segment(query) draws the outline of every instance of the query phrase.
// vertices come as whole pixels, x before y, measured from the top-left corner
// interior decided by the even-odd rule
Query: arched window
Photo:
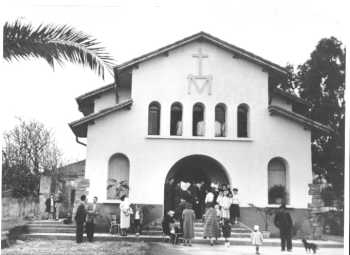
[[[203,136],[205,135],[205,131],[204,112],[204,105],[201,103],[196,103],[193,107],[193,136]]]
[[[218,137],[225,137],[226,135],[226,108],[225,104],[220,103],[216,105],[215,110],[215,136]]]
[[[129,189],[129,160],[124,154],[118,153],[112,156],[109,161],[108,168],[107,191],[107,199],[119,199],[123,195],[128,195]]]
[[[170,131],[170,135],[182,136],[182,128],[183,124],[182,119],[182,106],[180,103],[176,102],[171,105],[171,116]]]
[[[149,105],[148,120],[148,135],[159,135],[160,133],[160,117],[161,107],[159,103],[157,102],[153,102]]]
[[[237,112],[237,137],[248,137],[248,119],[249,109],[248,105],[244,104],[240,104],[238,107]]]
[[[288,203],[288,189],[287,176],[286,161],[281,158],[275,158],[271,159],[268,165],[268,200],[269,204],[274,204],[284,202]]]

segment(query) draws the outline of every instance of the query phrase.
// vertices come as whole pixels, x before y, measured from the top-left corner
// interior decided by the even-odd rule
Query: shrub
[[[334,191],[332,187],[329,186],[324,188],[321,191],[321,197],[323,201],[325,206],[330,206],[328,207],[334,206],[334,201],[336,200],[336,196]]]
[[[282,201],[286,202],[287,194],[285,187],[282,185],[274,185],[269,189],[268,196],[268,200],[269,204],[274,204],[276,203],[276,199],[280,198]]]

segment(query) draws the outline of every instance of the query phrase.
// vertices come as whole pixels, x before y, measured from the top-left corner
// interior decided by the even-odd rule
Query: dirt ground
[[[214,254],[229,255],[254,255],[255,253],[254,247],[248,246],[234,246],[226,247],[223,245],[217,245],[212,247],[208,244],[194,244],[190,247],[179,245],[174,246],[168,243],[123,242],[117,242],[109,241],[77,244],[73,241],[59,240],[29,240],[14,244],[10,247],[2,250],[0,254],[9,255],[27,255],[31,254],[40,255],[48,254],[53,255],[90,255],[94,254],[101,255],[125,255],[129,254],[142,255],[210,255]],[[261,247],[261,254],[271,255],[284,254],[306,255],[304,248],[298,247],[294,248],[292,252],[281,253],[279,247]],[[344,249],[338,248],[322,248],[317,251],[317,254],[325,254],[340,255],[344,254]]]

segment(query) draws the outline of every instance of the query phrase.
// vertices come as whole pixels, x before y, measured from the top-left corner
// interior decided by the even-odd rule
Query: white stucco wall
[[[95,113],[100,111],[106,108],[114,106],[116,101],[114,93],[103,93],[101,96],[101,97],[96,98],[94,102],[95,103],[94,107],[94,111]]]
[[[189,155],[202,154],[214,158],[225,167],[232,185],[239,188],[242,206],[252,203],[261,206],[267,205],[267,167],[269,160],[275,157],[283,157],[288,163],[291,207],[306,208],[309,201],[307,184],[311,182],[311,133],[300,125],[277,116],[270,116],[268,112],[268,74],[260,67],[241,59],[234,59],[231,54],[211,44],[195,42],[170,52],[168,56],[161,56],[141,64],[133,71],[132,96],[134,102],[131,110],[124,110],[111,114],[89,126],[86,168],[86,177],[90,179],[90,196],[99,196],[99,201],[104,202],[106,197],[106,183],[109,158],[115,153],[122,153],[128,156],[130,163],[130,200],[135,203],[143,203],[162,204],[164,183],[168,171],[178,160]],[[191,95],[187,94],[187,75],[197,73],[197,61],[191,56],[198,52],[198,47],[202,48],[203,53],[210,56],[203,61],[203,74],[213,75],[212,96],[205,93],[199,94],[193,89]],[[161,105],[161,134],[159,138],[147,136],[148,104],[153,101],[158,101]],[[236,109],[241,102],[249,105],[250,139],[236,139]],[[206,136],[202,138],[191,137],[192,127],[192,107],[195,102],[202,102],[205,106]],[[170,137],[170,106],[175,100],[183,104],[183,137]],[[225,103],[227,108],[227,138],[214,138],[214,111],[216,103]]]
[[[272,98],[271,102],[271,106],[272,105],[278,106],[286,110],[292,111],[292,104],[287,102],[286,100],[281,98],[276,95]]]

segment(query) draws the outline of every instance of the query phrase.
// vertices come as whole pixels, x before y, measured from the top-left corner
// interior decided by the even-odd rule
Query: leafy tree
[[[3,191],[10,191],[14,197],[23,197],[31,195],[37,196],[39,191],[40,176],[43,174],[56,174],[60,162],[61,154],[57,147],[50,131],[45,128],[44,125],[36,121],[31,121],[27,122],[20,119],[18,124],[11,130],[4,133],[4,146],[2,149],[2,167],[3,171],[2,182]]]
[[[46,60],[50,66],[54,67],[56,62],[61,65],[66,61],[86,66],[95,71],[103,78],[106,70],[112,74],[114,60],[105,50],[96,39],[84,33],[66,25],[61,26],[53,25],[41,25],[36,28],[29,24],[23,24],[18,20],[12,24],[6,22],[3,29],[3,58],[8,61],[23,59],[36,58],[42,58]]]
[[[297,90],[301,97],[312,103],[309,111],[311,118],[324,124],[328,125],[334,129],[334,134],[330,135],[315,133],[312,134],[312,145],[313,171],[317,174],[324,176],[331,185],[340,202],[343,201],[344,185],[344,161],[345,151],[344,147],[345,135],[345,102],[344,98],[345,82],[345,49],[340,41],[333,37],[321,39],[307,61],[303,64],[298,66],[295,71],[290,64],[287,68],[289,71],[288,81],[283,89],[288,90]]]

